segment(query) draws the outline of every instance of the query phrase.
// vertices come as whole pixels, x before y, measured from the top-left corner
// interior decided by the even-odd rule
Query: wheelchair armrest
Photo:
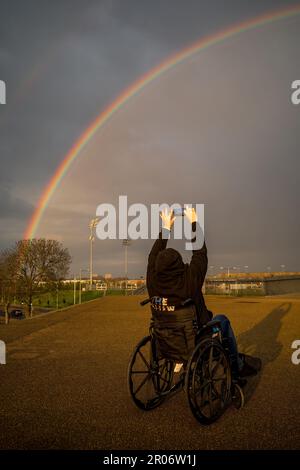
[[[211,320],[204,325],[204,329],[206,327],[218,326],[222,325],[221,324],[219,320],[215,320],[213,319]]]
[[[199,332],[200,337],[202,335],[210,334],[210,332],[214,335],[220,334],[221,332],[221,324],[219,320],[212,320],[210,321],[204,325],[202,327]]]

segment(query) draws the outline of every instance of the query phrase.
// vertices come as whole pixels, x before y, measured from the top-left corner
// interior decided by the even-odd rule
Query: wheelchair
[[[214,319],[202,327],[196,314],[194,321],[195,333],[194,349],[186,361],[168,354],[168,352],[162,354],[160,350],[160,340],[157,333],[153,316],[150,324],[149,335],[144,337],[134,348],[128,367],[127,380],[129,394],[136,406],[145,411],[149,411],[161,405],[166,399],[182,389],[186,392],[187,400],[192,414],[201,425],[209,425],[217,421],[231,404],[237,409],[244,407],[244,396],[242,388],[238,381],[233,379],[231,372],[231,360],[225,338],[222,338],[220,323]],[[183,373],[174,372],[175,366],[178,362],[183,363]],[[182,303],[183,307],[192,305],[191,298]],[[143,306],[149,303],[152,299],[147,299],[139,303]]]

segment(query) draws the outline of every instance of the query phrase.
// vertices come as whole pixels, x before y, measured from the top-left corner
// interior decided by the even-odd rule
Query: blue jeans
[[[243,366],[243,362],[239,356],[238,351],[236,339],[229,320],[225,315],[220,314],[213,317],[213,320],[218,320],[221,324],[221,329],[223,338],[227,340],[227,343],[229,351],[231,363],[232,373],[234,378],[238,377],[239,373]]]

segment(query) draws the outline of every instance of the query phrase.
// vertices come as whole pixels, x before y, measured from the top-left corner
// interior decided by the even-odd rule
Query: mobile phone
[[[174,208],[173,211],[173,215],[176,216],[184,216],[184,211],[186,210],[182,207],[183,208]]]

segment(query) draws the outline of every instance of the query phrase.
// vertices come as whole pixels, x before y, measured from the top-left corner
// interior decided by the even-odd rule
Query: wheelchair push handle
[[[190,298],[187,299],[181,302],[182,307],[184,307],[194,304],[194,301]]]

